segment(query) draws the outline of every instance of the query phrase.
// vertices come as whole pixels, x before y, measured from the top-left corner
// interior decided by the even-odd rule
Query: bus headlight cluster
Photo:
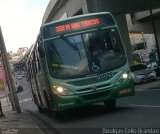
[[[65,95],[63,96],[67,95],[65,96],[69,95],[73,95],[73,92],[70,90],[64,87],[56,85],[54,85],[52,86],[52,90],[55,94],[56,93],[60,95]]]

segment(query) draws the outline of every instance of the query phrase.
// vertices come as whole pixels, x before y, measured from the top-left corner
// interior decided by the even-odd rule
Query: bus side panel
[[[41,68],[42,69],[38,70],[37,74],[36,78],[37,76],[38,84],[40,89],[41,95],[42,93],[42,98],[44,103],[44,107],[47,108],[48,108],[48,104],[50,100],[50,95],[49,97],[50,89],[49,85],[48,82],[49,84],[48,80],[45,66],[45,62],[43,58],[40,59],[40,64]]]

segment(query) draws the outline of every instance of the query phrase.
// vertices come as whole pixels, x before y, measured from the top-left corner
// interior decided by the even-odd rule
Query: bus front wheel
[[[44,113],[45,111],[43,108],[38,105],[37,106],[38,110],[40,113]]]
[[[106,105],[107,110],[111,111],[115,109],[116,105],[116,100],[112,100],[110,101],[104,101],[105,107]]]
[[[64,112],[60,111],[53,111],[52,113],[52,117],[58,119],[62,119],[64,116],[65,118],[65,116]]]
[[[59,119],[63,119],[64,118],[69,117],[70,113],[70,111],[66,110],[64,111],[54,111],[52,115],[52,117]]]

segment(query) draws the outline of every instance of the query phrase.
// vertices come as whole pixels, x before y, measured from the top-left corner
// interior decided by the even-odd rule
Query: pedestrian
[[[18,87],[18,92],[22,92],[23,90],[23,88],[20,84]]]
[[[15,81],[15,85],[16,93],[18,88],[18,83],[16,82]]]
[[[23,91],[23,87],[16,82],[15,83],[15,88],[17,93],[22,92]]]

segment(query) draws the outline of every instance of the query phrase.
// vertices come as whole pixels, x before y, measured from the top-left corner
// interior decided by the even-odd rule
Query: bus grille
[[[101,97],[101,99],[107,97],[109,95],[110,91],[111,90],[109,90],[105,91],[96,93],[89,94],[85,94],[81,96],[84,100],[88,101],[96,99],[100,99]]]
[[[93,89],[92,85],[91,87],[79,89],[76,90],[78,94],[79,93],[83,93],[86,92],[84,93],[89,92],[93,92],[93,91],[92,87]],[[109,88],[109,86],[112,84],[109,83],[107,84],[105,84],[96,86],[96,91],[97,91]]]

